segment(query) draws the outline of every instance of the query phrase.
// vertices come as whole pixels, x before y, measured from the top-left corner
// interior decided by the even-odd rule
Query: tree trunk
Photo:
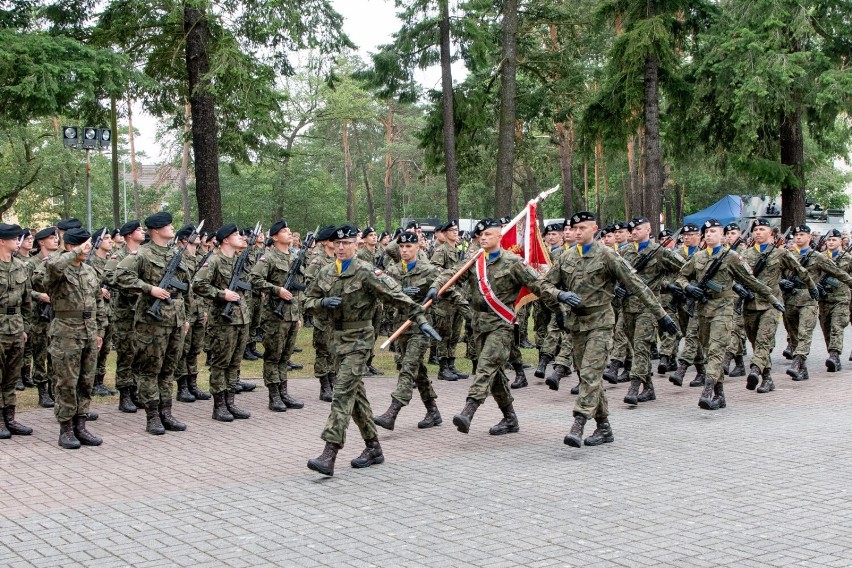
[[[343,133],[342,138],[344,157],[344,178],[347,200],[347,221],[354,224],[357,214],[357,210],[355,200],[355,191],[352,176],[352,171],[353,165],[349,141],[349,120],[345,119],[343,125]]]
[[[503,0],[502,44],[501,85],[498,138],[494,212],[496,217],[511,215],[515,152],[516,93],[517,47],[518,9],[519,0]]]
[[[589,190],[588,167],[588,161],[587,156],[584,156],[583,161],[584,192],[584,209],[588,210],[590,201],[589,198]]]
[[[185,226],[192,221],[187,182],[189,162],[190,146],[191,108],[189,102],[185,106],[185,115],[184,138],[181,160],[181,167],[179,177],[179,188],[181,192],[184,221]]]
[[[651,222],[653,233],[659,232],[659,213],[661,209],[662,183],[662,161],[660,143],[660,124],[658,90],[658,63],[655,57],[647,57],[645,63],[644,101],[645,149],[646,154],[645,165],[645,176],[644,209],[643,213]]]
[[[796,179],[784,183],[781,189],[782,207],[781,227],[784,231],[788,227],[804,223],[806,218],[805,201],[804,142],[801,122],[802,118],[802,107],[798,104],[794,111],[782,115],[780,131],[780,155],[782,165],[789,166]]]
[[[117,103],[115,95],[110,97],[110,110],[111,152],[112,186],[113,208],[113,224],[117,229],[120,225],[120,204],[119,181],[118,143],[117,126]]]
[[[386,146],[385,159],[384,192],[384,196],[385,202],[384,206],[385,230],[391,232],[392,222],[392,175],[393,161],[391,151],[391,146],[393,139],[393,130],[394,110],[393,103],[389,101],[387,118],[383,121],[385,128],[385,142]]]
[[[199,219],[204,219],[211,230],[222,226],[222,212],[218,160],[218,129],[213,96],[208,91],[208,75],[210,68],[208,49],[209,31],[205,15],[198,9],[185,3],[184,8],[184,29],[186,36],[186,61],[190,99],[196,192]]]
[[[376,221],[375,209],[372,188],[369,179],[367,161],[362,150],[361,141],[357,128],[353,128],[353,134],[355,138],[357,151],[359,155],[365,190],[367,205],[367,210],[368,218],[367,222],[368,226],[375,227]]]
[[[601,220],[601,207],[600,184],[600,169],[598,149],[599,138],[595,142],[594,157],[594,185],[596,209],[595,213],[597,218]]]
[[[141,211],[139,189],[139,178],[135,152],[135,136],[132,117],[132,100],[128,94],[127,104],[128,134],[129,140],[132,184],[134,203],[134,212],[136,220],[141,218]]]
[[[568,218],[573,215],[573,172],[574,146],[574,135],[573,120],[569,118],[569,126],[566,130],[564,122],[555,124],[559,145],[559,153],[563,200],[563,217]]]
[[[442,103],[443,135],[447,207],[448,219],[459,219],[459,186],[457,169],[453,90],[451,67],[450,18],[449,17],[448,0],[440,0],[441,21],[439,26],[440,34],[440,54],[442,81]],[[386,212],[387,225],[386,229],[390,230],[390,217]]]
[[[641,189],[639,188],[637,171],[636,154],[636,139],[634,135],[629,135],[627,142],[627,155],[628,161],[629,183],[628,189],[629,193],[630,211],[627,215],[640,216],[643,210],[643,198]]]

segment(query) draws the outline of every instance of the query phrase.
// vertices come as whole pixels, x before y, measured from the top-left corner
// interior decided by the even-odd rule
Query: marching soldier
[[[305,305],[305,311],[312,316],[313,328],[312,343],[315,351],[314,372],[320,383],[319,400],[326,402],[332,402],[332,391],[337,373],[337,368],[332,344],[334,337],[334,333],[329,314],[326,310],[310,309]],[[326,226],[319,230],[316,239],[316,253],[310,262],[306,270],[306,284],[308,288],[316,278],[323,267],[335,263],[334,244],[330,239],[337,228],[333,226]]]
[[[443,339],[437,346],[439,366],[438,379],[452,381],[470,377],[456,368],[456,351],[466,314],[469,318],[469,307],[467,301],[455,290],[445,301],[438,304],[431,310],[437,330]],[[453,268],[459,263],[458,238],[458,223],[454,219],[437,228],[443,236],[444,242],[434,249],[430,262],[438,269],[439,274],[448,273],[453,274]],[[401,249],[403,244],[398,244]]]
[[[374,266],[377,266],[381,252],[377,246],[378,236],[374,228],[368,226],[362,231],[361,236],[362,240],[356,254],[358,258]],[[381,304],[377,303],[373,321],[375,330],[378,337],[384,309],[383,311]],[[375,354],[375,347],[368,358],[367,367],[368,375],[378,376],[384,373],[372,365]]]
[[[630,371],[632,367],[633,347],[627,336],[624,326],[623,303],[620,298],[614,296],[613,301],[616,318],[610,364],[603,374],[604,379],[613,384],[630,381]],[[629,245],[630,231],[630,224],[626,221],[619,221],[614,224],[608,233],[612,235],[614,242],[612,246],[615,252],[619,254]],[[619,367],[623,367],[622,373],[618,374]]]
[[[828,372],[836,372],[841,370],[842,366],[839,358],[843,348],[843,337],[844,331],[849,322],[850,290],[838,276],[831,276],[826,272],[821,278],[818,284],[820,294],[819,307],[819,321],[830,357],[825,362]],[[828,233],[826,239],[826,257],[835,264],[838,270],[847,275],[852,274],[852,260],[841,248],[842,242],[841,233],[836,229],[831,229]]]
[[[686,311],[684,302],[678,302],[678,322],[680,329],[684,331],[684,347],[678,358],[678,366],[673,375],[669,377],[670,382],[678,386],[682,385],[686,371],[691,364],[695,364],[697,375],[689,384],[690,388],[704,386],[706,373],[705,360],[706,355],[701,349],[698,338],[697,318],[690,317]],[[686,223],[681,230],[682,246],[676,249],[685,262],[700,250],[701,233],[699,227],[692,223]]]
[[[723,373],[733,378],[745,375],[744,350],[746,337],[745,332],[745,327],[742,314],[735,311],[734,316],[734,327],[730,345],[726,352],[722,363]],[[724,227],[725,246],[731,246],[740,239],[741,234],[741,230],[739,226],[736,222],[731,222]],[[736,252],[742,254],[746,247],[745,242],[737,246]],[[733,359],[735,367],[729,370],[730,364]]]
[[[660,329],[660,345],[659,349],[660,357],[657,373],[661,375],[677,370],[677,351],[680,337],[664,333]],[[660,300],[665,310],[674,320],[678,322],[678,304],[677,300],[668,286],[675,278],[676,274],[662,277],[660,284]],[[671,251],[677,243],[672,239],[673,232],[664,228],[658,235],[657,241]],[[685,260],[681,257],[681,263]]]

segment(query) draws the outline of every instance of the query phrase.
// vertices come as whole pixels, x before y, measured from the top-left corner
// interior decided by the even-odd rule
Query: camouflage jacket
[[[191,285],[194,276],[197,270],[197,264],[201,258],[196,254],[191,255],[185,251],[183,262],[190,276],[190,286],[184,301],[185,307],[186,319],[191,323],[197,322],[202,316],[205,310],[202,300],[192,289]]]
[[[815,283],[821,283],[828,293],[828,297],[821,300],[828,303],[849,302],[850,296],[849,288],[852,284],[852,278],[849,273],[848,255],[844,256],[839,265],[829,256],[830,252],[822,253],[815,252],[806,268]],[[798,293],[789,296],[784,300],[789,302],[793,305],[801,305],[799,296],[809,297],[807,293],[802,294],[798,289]],[[828,285],[828,278],[836,280],[837,286]]]
[[[572,291],[581,298],[580,307],[569,309],[565,324],[570,330],[580,332],[603,328],[612,328],[615,324],[615,314],[612,304],[615,283],[619,282],[658,319],[666,314],[655,295],[615,251],[597,242],[592,242],[586,251],[582,253],[582,246],[575,245],[561,253],[556,262],[546,276],[547,280],[559,289]],[[556,307],[550,304],[551,310]]]
[[[111,301],[113,315],[118,319],[133,319],[135,316],[136,306],[139,295],[121,289],[116,282],[116,270],[119,264],[124,258],[132,254],[125,246],[112,254],[104,269],[103,280],[110,288],[116,292]]]
[[[74,265],[79,248],[75,247],[72,251],[50,256],[46,263],[45,281],[46,291],[50,297],[55,316],[50,325],[50,336],[71,337],[92,340],[97,336],[103,337],[108,322],[101,291],[100,281],[94,268],[85,264]]]
[[[305,270],[305,275],[306,287],[310,287],[311,283],[316,280],[322,267],[335,264],[335,256],[326,254],[321,244],[318,247],[318,251],[311,259]],[[312,316],[314,325],[320,330],[329,330],[331,326],[330,314],[325,309],[316,309],[309,312]],[[305,304],[304,308],[306,312],[311,309]]]
[[[386,266],[389,264],[388,257],[395,262],[400,262],[401,260],[399,244],[396,240],[392,240],[384,250],[386,256],[385,261]],[[428,255],[424,250],[420,249],[418,252],[418,261],[429,261]]]
[[[375,266],[379,258],[382,254],[382,251],[377,245],[373,251],[371,251],[365,246],[361,246],[356,252],[356,257],[364,261],[373,266]]]
[[[138,248],[136,252],[125,257],[119,264],[115,273],[115,282],[120,289],[140,295],[136,306],[135,321],[152,325],[171,326],[182,326],[187,321],[184,302],[187,293],[173,288],[167,289],[171,294],[171,302],[160,301],[160,321],[146,313],[155,300],[150,294],[153,287],[159,286],[169,263],[176,254],[180,254],[177,248],[160,246],[150,242]],[[190,281],[190,274],[183,258],[174,273],[175,279],[188,285]]]
[[[638,245],[634,243],[621,249],[621,256],[634,268],[645,255],[652,254],[653,258],[637,274],[642,280],[654,293],[658,295],[664,279],[671,274],[677,275],[683,265],[683,261],[680,257],[656,243],[649,241],[648,245],[641,251],[638,250]],[[626,300],[623,305],[624,311],[628,313],[641,313],[647,309],[644,303],[639,299],[631,295]],[[655,249],[661,249],[657,253]]]
[[[815,250],[809,259],[807,266],[803,266],[809,274],[814,284],[819,283],[825,275],[835,278],[841,283],[847,286],[852,286],[852,278],[825,255]],[[808,286],[800,278],[796,285],[795,291],[791,293],[785,293],[784,298],[785,305],[798,306],[803,306],[816,303],[810,296],[807,290]],[[803,263],[809,249],[790,253],[798,260],[799,264]],[[795,274],[786,274],[786,278],[790,279]]]
[[[410,271],[403,262],[394,263],[389,266],[385,273],[399,283],[401,288],[414,287],[420,288],[417,294],[410,298],[415,302],[421,305],[425,296],[439,272],[437,267],[427,262],[416,261],[415,266]],[[396,311],[394,327],[398,327],[406,320]],[[406,336],[415,333],[421,332],[412,325],[406,332]],[[431,322],[431,311],[426,312],[427,321]]]
[[[33,315],[32,310],[32,294],[28,263],[13,256],[9,262],[0,261],[0,299],[0,334],[18,336],[25,332],[29,333]]]
[[[335,334],[335,352],[339,355],[361,350],[372,350],[375,342],[375,334],[372,324],[372,319],[377,299],[396,306],[401,316],[414,321],[419,325],[426,322],[423,308],[403,293],[398,283],[388,276],[360,259],[352,258],[348,267],[342,274],[338,274],[336,263],[327,265],[321,268],[305,292],[305,308],[328,312]],[[322,298],[337,296],[342,298],[342,304],[335,309],[326,309],[321,306]]]
[[[705,290],[705,294],[708,300],[697,304],[696,315],[712,317],[720,313],[725,315],[727,308],[733,308],[737,295],[732,288],[735,281],[750,289],[754,294],[770,304],[777,302],[776,298],[769,287],[757,280],[751,273],[743,257],[735,251],[730,251],[725,257],[722,265],[712,279],[718,291]],[[725,247],[720,246],[715,252],[708,248],[693,254],[682,268],[676,282],[683,287],[701,280],[709,269],[715,259],[724,253]]]
[[[241,298],[239,302],[233,303],[231,314],[232,321],[229,322],[221,317],[222,311],[229,302],[224,301],[225,292],[228,288],[234,269],[238,254],[230,258],[218,251],[209,257],[207,261],[198,271],[192,284],[192,290],[201,296],[211,300],[208,305],[208,325],[245,325],[251,321],[251,307],[250,302],[251,290],[238,289],[237,292]],[[244,264],[240,279],[249,282],[249,274]]]
[[[775,297],[781,297],[781,292],[778,281],[790,274],[795,274],[806,284],[806,288],[814,287],[814,283],[808,273],[791,253],[785,249],[776,247],[768,256],[766,265],[756,277],[760,281],[769,287]],[[760,245],[756,245],[745,250],[742,255],[753,272],[763,253],[760,250]],[[764,311],[771,309],[771,305],[764,299],[756,295],[754,300],[745,303],[745,309],[755,311]]]
[[[100,257],[96,254],[94,254],[91,259],[90,266],[95,269],[102,288],[107,287],[105,280],[105,269],[110,257]],[[104,298],[104,303],[108,318],[111,318],[112,314],[112,308],[111,295],[109,299]]]
[[[301,292],[292,291],[294,298],[291,302],[282,302],[283,310],[281,319],[274,313],[281,300],[279,294],[286,281],[291,267],[296,257],[296,253],[290,252],[282,252],[274,247],[269,247],[254,266],[251,271],[250,280],[254,290],[265,292],[266,296],[262,309],[263,320],[272,319],[291,322],[301,320],[301,313],[299,297]],[[304,265],[302,265],[296,280],[297,284],[304,284]]]

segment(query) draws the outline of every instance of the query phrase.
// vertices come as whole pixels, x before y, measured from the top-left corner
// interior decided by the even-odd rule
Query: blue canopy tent
[[[731,195],[727,195],[716,203],[698,212],[684,217],[684,223],[694,223],[699,226],[707,220],[712,218],[719,220],[723,225],[737,221],[742,217],[743,205],[742,199],[738,196]]]

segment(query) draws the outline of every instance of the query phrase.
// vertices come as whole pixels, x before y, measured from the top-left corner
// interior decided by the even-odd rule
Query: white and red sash
[[[494,293],[488,281],[486,266],[486,254],[482,254],[477,260],[476,266],[479,290],[485,301],[489,306],[498,316],[509,324],[513,324],[515,319],[516,315],[512,309],[504,304]]]

